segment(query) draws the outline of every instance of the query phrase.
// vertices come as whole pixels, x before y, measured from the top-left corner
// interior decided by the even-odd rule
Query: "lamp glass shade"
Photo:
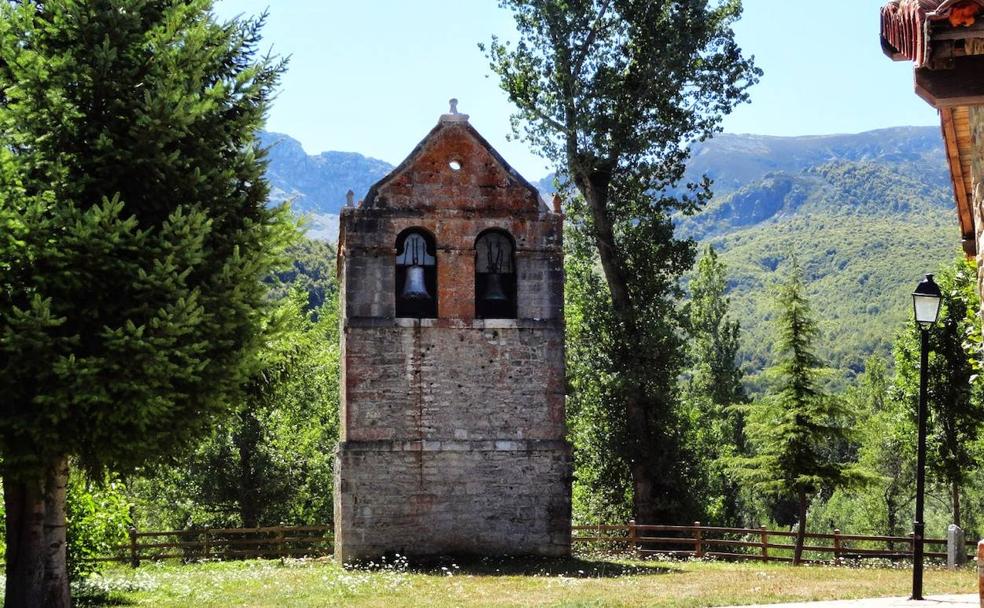
[[[914,312],[916,322],[923,327],[926,328],[934,324],[937,320],[939,313],[942,297],[942,293],[937,285],[933,280],[932,275],[927,275],[925,279],[917,286],[916,291],[912,294],[913,298]]]

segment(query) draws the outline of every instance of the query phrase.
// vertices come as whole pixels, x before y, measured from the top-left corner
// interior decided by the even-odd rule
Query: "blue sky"
[[[511,16],[493,0],[218,0],[218,13],[223,17],[270,11],[264,38],[275,54],[291,55],[291,63],[269,117],[268,128],[298,138],[310,154],[328,150],[354,151],[397,164],[431,128],[451,97],[460,98],[460,111],[470,114],[472,123],[523,175],[536,180],[548,172],[546,163],[532,154],[523,142],[506,142],[512,108],[489,74],[486,61],[476,45],[494,34],[507,38],[514,32]],[[884,0],[745,0],[745,13],[735,30],[741,45],[766,72],[761,82],[752,91],[752,102],[736,110],[723,124],[728,132],[776,135],[800,135],[855,132],[891,126],[939,124],[936,112],[912,93],[912,64],[891,62],[880,51],[878,9]]]

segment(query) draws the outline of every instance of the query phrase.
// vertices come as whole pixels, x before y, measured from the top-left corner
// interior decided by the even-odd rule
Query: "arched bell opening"
[[[396,318],[436,318],[438,297],[437,284],[436,244],[433,236],[421,228],[412,228],[401,233],[397,239],[396,247],[395,288]]]
[[[515,319],[517,315],[517,289],[515,255],[515,245],[511,236],[502,230],[490,230],[480,234],[475,243],[475,274],[476,318],[483,319]]]

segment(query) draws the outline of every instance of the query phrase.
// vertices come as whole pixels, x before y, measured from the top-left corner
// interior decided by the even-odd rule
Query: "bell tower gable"
[[[438,124],[416,147],[406,159],[389,174],[372,186],[367,194],[364,205],[369,208],[418,211],[427,213],[446,211],[478,212],[484,215],[536,215],[550,211],[541,199],[537,189],[512,168],[470,124],[466,114],[443,114]]]
[[[560,209],[548,210],[534,187],[517,174],[451,105],[451,110],[398,168],[370,189],[364,203],[347,205],[341,214],[338,259],[342,319],[340,433],[335,472],[335,556],[342,561],[369,559],[395,552],[404,555],[567,555],[570,551],[571,457],[565,427],[563,220]]]

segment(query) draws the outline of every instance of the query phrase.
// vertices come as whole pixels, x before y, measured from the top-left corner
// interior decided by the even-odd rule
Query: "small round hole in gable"
[[[449,162],[449,167],[454,171],[459,171],[462,167],[462,165],[460,161],[456,160],[453,160]]]

